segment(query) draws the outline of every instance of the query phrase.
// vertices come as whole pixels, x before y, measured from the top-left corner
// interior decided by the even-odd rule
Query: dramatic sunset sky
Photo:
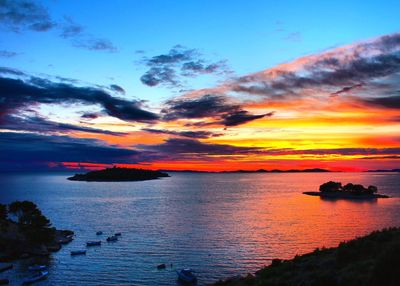
[[[0,170],[61,170],[69,168],[97,168],[114,165],[156,169],[183,170],[290,169],[321,168],[342,171],[400,168],[400,1],[392,1],[134,1],[0,0]]]

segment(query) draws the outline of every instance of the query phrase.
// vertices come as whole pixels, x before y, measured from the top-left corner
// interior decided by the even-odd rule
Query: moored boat
[[[100,246],[101,245],[101,241],[88,241],[87,243],[86,241],[86,246],[90,246],[88,247],[93,246]]]
[[[113,235],[115,236],[121,236],[122,235],[121,232],[118,232]]]
[[[118,237],[114,235],[112,236],[111,236],[106,239],[108,241],[106,242],[111,242],[118,241]]]
[[[97,230],[96,235],[102,235],[104,233],[102,231],[98,231]]]
[[[30,277],[25,279],[23,282],[24,285],[29,284],[31,284],[40,281],[44,279],[46,279],[49,274],[49,272],[47,271],[42,271]]]
[[[77,251],[72,251],[70,252],[71,256],[80,255],[84,255],[86,254],[86,250],[75,250]]]
[[[193,274],[193,270],[186,268],[187,269],[178,270],[176,271],[178,276],[178,279],[183,282],[189,283],[193,283],[197,281],[197,277]]]

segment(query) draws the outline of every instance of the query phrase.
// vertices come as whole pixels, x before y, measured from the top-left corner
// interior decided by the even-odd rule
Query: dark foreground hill
[[[144,169],[124,168],[115,167],[113,168],[109,168],[102,170],[96,171],[92,171],[85,174],[77,174],[73,176],[68,178],[68,180],[77,181],[97,181],[102,182],[125,181],[137,181],[157,179],[161,177],[169,177],[168,173],[164,173],[159,171],[146,170]]]
[[[237,277],[215,283],[214,285],[235,286],[262,286],[323,286],[357,286],[361,285],[368,286],[391,286],[400,285],[400,274],[398,271],[400,268],[400,228],[391,228],[373,232],[369,235],[346,242],[340,243],[338,247],[326,249],[317,249],[313,252],[304,255],[298,256],[291,260],[284,260],[274,259],[271,265],[257,271],[255,275],[250,274],[245,277]]]

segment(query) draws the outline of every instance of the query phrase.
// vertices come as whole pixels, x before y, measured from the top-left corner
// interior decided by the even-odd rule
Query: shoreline
[[[322,199],[326,198],[331,199],[345,199],[364,200],[368,200],[382,198],[390,198],[389,196],[381,194],[353,194],[342,192],[303,192],[303,194],[311,196],[318,196],[322,198]]]
[[[60,230],[54,229],[54,237],[52,241],[35,244],[30,243],[26,237],[21,232],[18,228],[18,226],[15,222],[8,220],[1,226],[2,230],[0,237],[0,262],[12,262],[19,259],[24,259],[32,257],[48,256],[52,253],[60,250],[62,246],[69,243],[73,240],[74,232],[70,230]]]
[[[253,274],[247,274],[247,276],[238,275],[224,280],[220,280],[214,283],[207,285],[214,286],[246,286],[250,285],[283,286],[301,285],[305,286],[312,285],[324,285],[347,286],[363,285],[367,286],[390,285],[400,285],[400,277],[396,272],[400,264],[400,227],[394,227],[372,232],[364,236],[359,237],[340,243],[337,247],[327,248],[323,247],[302,255],[297,255],[292,259],[287,260],[273,259],[271,264],[260,269]]]

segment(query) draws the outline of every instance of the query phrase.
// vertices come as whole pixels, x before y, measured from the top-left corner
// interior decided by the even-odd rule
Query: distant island
[[[296,255],[293,259],[289,260],[273,259],[271,265],[267,266],[253,274],[249,274],[246,276],[237,276],[221,281],[216,282],[213,286],[248,286],[252,285],[279,286],[303,285],[304,286],[322,285],[327,286],[357,286],[361,285],[370,286],[379,286],[383,285],[390,286],[400,285],[400,277],[398,273],[398,268],[400,264],[400,228],[391,228],[380,231],[376,231],[366,236],[345,242],[340,243],[338,247],[334,248],[318,248],[314,251],[300,256]]]
[[[89,172],[85,174],[76,174],[73,176],[68,178],[68,180],[75,181],[101,182],[106,182],[129,181],[137,181],[150,180],[157,179],[163,177],[169,177],[168,173],[162,173],[164,172],[150,170],[131,168],[126,168],[114,167],[102,170],[94,171]]]
[[[369,170],[366,172],[400,172],[400,169],[378,169],[376,170]]]
[[[355,184],[349,183],[343,186],[342,187],[342,183],[338,182],[329,181],[329,182],[322,184],[319,188],[319,192],[303,192],[303,194],[314,196],[320,196],[321,198],[346,199],[370,199],[383,198],[387,198],[390,196],[379,194],[377,194],[378,190],[377,186],[372,186],[372,185],[367,188],[360,184]]]
[[[328,172],[332,172],[329,170],[317,168],[312,168],[314,169],[294,169],[284,170],[276,169],[268,170],[264,169],[250,170],[243,170],[223,171],[209,171],[189,170],[164,170],[162,171],[171,172],[178,172],[199,173],[313,173]]]
[[[55,251],[60,249],[62,244],[69,243],[73,238],[73,232],[69,230],[58,230],[51,226],[50,220],[46,218],[34,203],[29,201],[17,201],[8,205],[0,204],[0,261],[9,261],[20,258],[26,258],[32,256],[46,256]]]

